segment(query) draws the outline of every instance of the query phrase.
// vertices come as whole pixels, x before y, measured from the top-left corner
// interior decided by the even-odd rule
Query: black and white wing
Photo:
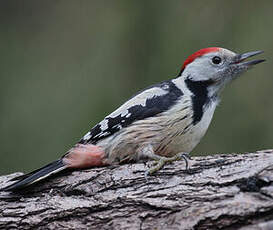
[[[116,110],[112,113],[106,117],[99,123],[92,128],[79,142],[83,144],[90,143],[94,144],[103,139],[117,132],[123,128],[128,126],[137,120],[141,120],[150,117],[156,116],[156,115],[165,111],[172,107],[183,95],[182,91],[174,82],[170,80],[152,86],[141,91],[126,102],[122,105]]]

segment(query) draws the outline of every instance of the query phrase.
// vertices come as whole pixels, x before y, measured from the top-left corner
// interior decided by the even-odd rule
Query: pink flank
[[[88,168],[96,166],[101,166],[106,164],[103,162],[104,156],[104,152],[102,148],[95,145],[89,144],[79,144],[70,150],[70,153],[63,158],[63,162],[70,168]]]
[[[182,70],[184,70],[186,66],[195,60],[195,59],[204,55],[211,52],[216,52],[220,50],[222,48],[216,47],[211,47],[207,48],[201,49],[200,50],[194,53],[187,58],[184,63],[182,67]]]

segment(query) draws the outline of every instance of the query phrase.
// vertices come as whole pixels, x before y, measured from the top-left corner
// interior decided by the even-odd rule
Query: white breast
[[[213,116],[217,103],[218,102],[212,102],[207,106],[206,110],[205,110],[201,120],[195,125],[190,126],[186,132],[173,138],[172,142],[171,142],[169,147],[172,151],[177,153],[181,152],[185,152],[190,153],[196,146],[200,141],[205,134],[208,128]],[[177,128],[179,128],[179,124],[178,123]]]

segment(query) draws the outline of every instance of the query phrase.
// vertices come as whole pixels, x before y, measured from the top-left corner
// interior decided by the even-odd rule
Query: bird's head
[[[185,81],[197,82],[202,83],[209,87],[213,94],[218,94],[224,86],[224,85],[237,77],[240,74],[244,72],[254,65],[266,61],[262,59],[258,60],[244,61],[248,58],[258,54],[262,53],[262,51],[249,52],[241,54],[237,54],[229,50],[223,48],[217,47],[211,47],[209,48],[205,48],[198,51],[189,56],[184,63],[181,70],[180,75]]]

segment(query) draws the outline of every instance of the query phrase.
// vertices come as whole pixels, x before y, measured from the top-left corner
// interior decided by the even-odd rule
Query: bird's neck
[[[212,86],[213,82],[211,80],[199,81],[194,81],[189,78],[185,78],[181,76],[181,77],[176,78],[175,80],[180,83],[181,87],[182,89],[183,87],[184,94],[188,94],[190,97],[192,102],[193,116],[193,123],[195,124],[199,122],[202,118],[204,113],[209,106],[215,103],[218,104],[219,99],[218,95],[216,91],[214,91]]]

